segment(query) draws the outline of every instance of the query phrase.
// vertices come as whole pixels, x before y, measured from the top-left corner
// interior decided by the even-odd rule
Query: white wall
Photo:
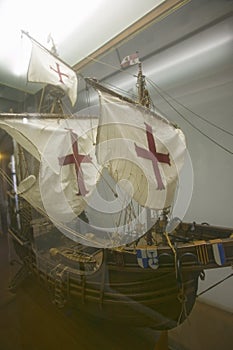
[[[186,51],[180,45],[180,52],[173,50],[174,57],[168,50],[167,56],[171,63],[167,65],[166,70],[157,68],[153,74],[152,61],[147,72],[156,83],[179,101],[196,113],[224,129],[233,133],[233,118],[232,114],[233,108],[233,30],[233,21],[215,27],[218,37],[213,30],[208,41],[211,49],[207,51],[197,50],[208,37],[209,33],[203,33],[200,37],[194,38],[192,47],[189,58],[184,59]],[[232,175],[233,171],[233,154],[228,153],[212,142],[191,126],[168,107],[157,97],[161,101],[159,105],[160,109],[164,110],[170,118],[177,122],[186,134],[188,149],[192,160],[194,181],[191,201],[184,219],[189,221],[206,222],[215,225],[233,227],[233,209],[232,205],[233,193]],[[233,311],[233,277],[222,284],[205,294],[199,299],[227,310]],[[227,134],[200,120],[194,115],[179,107],[180,112],[203,132],[220,144],[233,152],[233,136]],[[203,290],[232,272],[231,268],[224,268],[206,272],[206,281],[199,284],[199,291]],[[162,58],[154,60],[154,66],[164,65],[166,61]],[[165,79],[161,74],[165,73]],[[177,58],[180,53],[180,60]],[[145,65],[145,72],[148,66]]]

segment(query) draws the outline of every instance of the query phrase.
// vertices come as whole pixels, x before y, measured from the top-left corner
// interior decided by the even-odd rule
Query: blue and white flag
[[[152,248],[154,249],[147,249],[148,264],[150,268],[155,269],[157,269],[159,265],[158,264],[158,252],[156,248]]]
[[[144,268],[148,268],[148,262],[147,253],[147,249],[137,249],[136,252],[137,260],[140,267]]]
[[[224,265],[226,261],[225,253],[223,244],[220,242],[212,244],[213,253],[216,264],[220,266]]]

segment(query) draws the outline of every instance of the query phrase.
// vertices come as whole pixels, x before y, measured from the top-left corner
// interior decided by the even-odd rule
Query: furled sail
[[[147,108],[121,100],[117,97],[104,92],[100,92],[100,118],[97,139],[97,158],[99,163],[108,167],[109,172],[116,182],[126,190],[140,205],[153,209],[162,209],[170,206],[173,201],[178,179],[179,173],[183,164],[186,148],[184,135],[181,130],[176,127],[160,115],[150,112]]]

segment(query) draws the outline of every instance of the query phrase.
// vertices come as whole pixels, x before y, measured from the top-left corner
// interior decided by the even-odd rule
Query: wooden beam
[[[124,41],[127,40],[138,32],[144,29],[151,24],[156,20],[160,20],[176,10],[190,1],[191,0],[167,0],[155,8],[136,22],[127,28],[119,34],[88,56],[73,66],[74,71],[78,71],[86,66],[90,62],[95,60],[102,55],[108,51],[114,49],[118,45]]]

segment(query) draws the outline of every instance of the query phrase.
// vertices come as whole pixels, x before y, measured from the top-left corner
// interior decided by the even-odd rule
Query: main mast
[[[138,74],[137,78],[138,96],[139,104],[140,104],[148,108],[150,107],[150,99],[148,90],[146,88],[145,79],[145,75],[142,74],[142,64],[140,61],[138,64]]]
[[[151,102],[148,90],[146,88],[145,77],[146,76],[142,74],[142,63],[140,62],[139,61],[138,66],[137,82],[138,94],[138,99],[134,100],[125,96],[124,96],[113,90],[105,86],[100,83],[95,79],[91,78],[85,78],[85,81],[90,85],[96,89],[117,97],[122,100],[133,104],[139,104],[148,108],[150,108],[151,104]]]

